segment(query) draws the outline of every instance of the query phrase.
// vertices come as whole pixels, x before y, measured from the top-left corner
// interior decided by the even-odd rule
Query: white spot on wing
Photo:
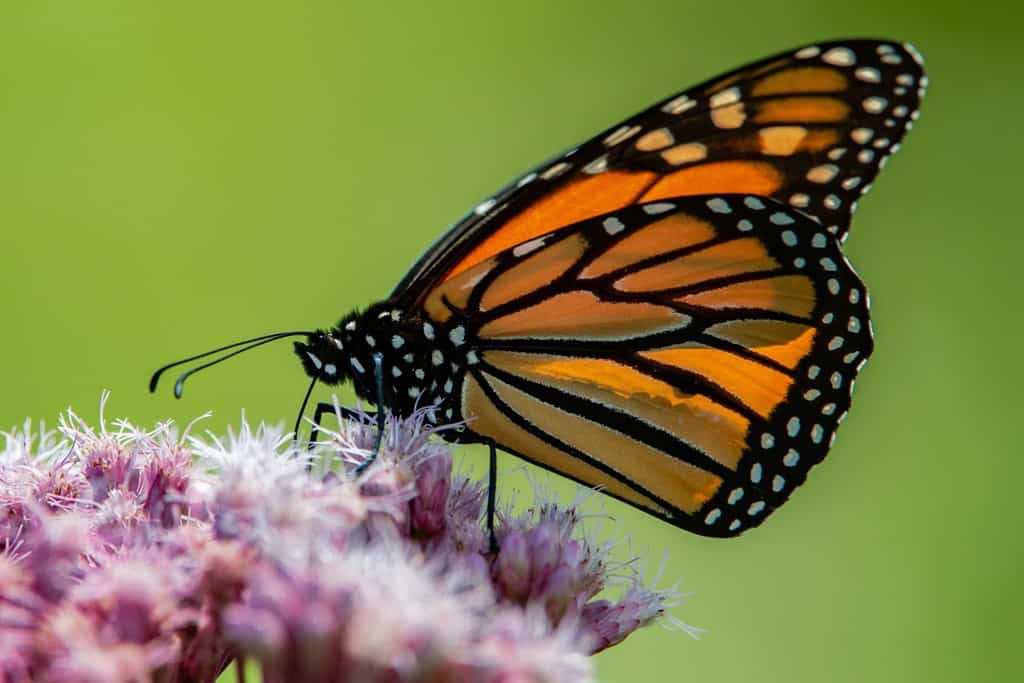
[[[740,101],[740,89],[737,87],[732,87],[714,94],[710,98],[709,103],[712,108],[724,106]]]
[[[649,215],[656,215],[674,210],[677,207],[671,203],[666,203],[662,203],[648,204],[643,206],[643,211]]]
[[[516,257],[522,257],[544,246],[545,242],[544,238],[537,238],[521,244],[520,244],[513,248],[513,255]]]
[[[588,164],[583,169],[584,173],[592,175],[604,172],[608,169],[608,163],[607,155],[603,155]]]
[[[916,47],[909,43],[904,43],[903,47],[911,56],[918,65],[923,66],[924,64],[924,59],[922,55],[916,48]]]
[[[795,193],[789,197],[789,204],[798,208],[804,208],[808,206],[810,202],[810,197],[805,193]]]
[[[537,175],[536,173],[531,173],[521,178],[517,183],[517,187],[522,187],[528,184],[536,179]]]
[[[732,209],[724,199],[716,197],[707,201],[706,203],[709,208],[716,213],[725,214],[731,213]]]
[[[541,177],[546,180],[552,179],[561,175],[570,168],[570,164],[563,162],[559,162],[541,173]]]
[[[881,79],[880,71],[872,67],[861,67],[856,69],[854,73],[857,78],[862,81],[872,83],[879,83]]]
[[[614,235],[624,230],[626,226],[619,218],[613,216],[604,219],[602,223],[604,230],[610,235]]]
[[[696,106],[697,102],[691,99],[686,95],[681,95],[664,104],[661,108],[663,112],[676,115],[684,112]]]
[[[815,424],[812,428],[811,433],[811,437],[812,441],[816,444],[821,443],[823,436],[824,431],[821,425]]]
[[[628,139],[641,130],[641,126],[638,125],[630,126],[623,125],[604,138],[604,144],[607,146],[614,146]]]
[[[862,101],[862,105],[865,111],[871,114],[878,114],[885,110],[889,102],[885,98],[877,96],[871,96],[866,98]]]
[[[861,127],[853,130],[850,134],[851,138],[857,143],[862,145],[867,143],[872,138],[874,131],[869,128]]]
[[[854,52],[848,48],[844,47],[836,47],[830,49],[822,55],[823,61],[836,66],[850,66],[854,64],[856,60]]]
[[[474,211],[477,215],[481,215],[485,214],[489,211],[495,206],[497,202],[495,198],[491,198],[483,202],[482,202],[475,207]]]
[[[839,171],[839,167],[833,164],[823,164],[812,168],[807,172],[806,177],[809,181],[820,184],[828,183],[835,178]]]

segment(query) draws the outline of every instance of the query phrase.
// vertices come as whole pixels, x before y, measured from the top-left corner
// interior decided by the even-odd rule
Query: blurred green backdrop
[[[1021,7],[1010,3],[842,2],[519,2],[483,7],[475,4],[298,2],[271,7],[249,2],[35,2],[0,5],[0,295],[2,299],[0,426],[7,428],[30,416],[50,422],[69,404],[94,419],[101,389],[114,391],[108,413],[146,422],[215,410],[214,430],[237,421],[242,408],[251,420],[291,421],[306,382],[286,345],[269,347],[193,380],[184,401],[146,394],[145,380],[157,364],[246,336],[331,323],[348,309],[384,296],[416,257],[449,223],[518,172],[669,93],[757,57],[823,38],[862,35],[912,40],[926,56],[932,82],[920,122],[858,213],[848,251],[873,293],[877,348],[830,460],[770,523],[737,541],[701,540],[611,502],[609,508],[655,567],[667,548],[667,574],[698,594],[677,615],[710,631],[700,642],[652,628],[598,659],[604,681],[1003,681],[1020,676],[1022,507],[1017,498],[1024,467],[1012,424],[1021,405],[1021,364],[1013,344],[1021,341],[1021,219],[1012,197],[1021,195]]]

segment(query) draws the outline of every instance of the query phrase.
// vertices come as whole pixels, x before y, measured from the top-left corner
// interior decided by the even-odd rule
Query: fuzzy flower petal
[[[404,421],[389,419],[379,455],[366,467],[376,436],[371,420],[345,422],[314,449],[297,448],[281,429],[243,424],[223,437],[178,433],[168,421],[146,431],[124,420],[105,422],[105,395],[97,428],[70,410],[60,419],[58,432],[33,433],[29,426],[3,435],[0,469],[0,681],[54,681],[71,682],[214,680],[230,663],[256,663],[268,683],[301,681],[571,683],[595,680],[590,654],[618,643],[638,628],[655,622],[689,629],[668,612],[683,596],[647,586],[633,570],[633,559],[615,560],[622,542],[601,538],[602,514],[584,512],[589,492],[564,505],[538,482],[533,502],[520,514],[509,501],[499,506],[495,532],[501,549],[492,555],[484,515],[485,487],[455,466],[450,449],[435,437],[423,411]]]

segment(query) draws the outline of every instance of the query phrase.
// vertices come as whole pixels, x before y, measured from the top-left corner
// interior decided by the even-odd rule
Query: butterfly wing
[[[810,217],[772,200],[748,195],[681,197],[629,207],[533,239],[496,254],[447,280],[431,294],[425,313],[439,323],[454,315],[464,322],[473,349],[461,389],[461,410],[469,431],[531,461],[605,491],[674,524],[703,535],[730,536],[756,525],[781,504],[825,455],[849,404],[854,378],[873,348],[864,287],[840,251],[838,241]]]
[[[449,230],[404,277],[390,298],[407,306],[421,303],[433,286],[506,249],[557,228],[630,205],[676,196],[740,192],[770,197],[799,209],[839,238],[846,236],[854,206],[914,121],[926,82],[918,53],[908,45],[876,40],[848,40],[815,45],[773,56],[704,83],[665,100],[538,167],[481,204]]]

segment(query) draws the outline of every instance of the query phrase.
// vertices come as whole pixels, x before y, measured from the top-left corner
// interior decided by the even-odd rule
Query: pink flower
[[[413,535],[429,539],[441,534],[446,530],[448,496],[452,470],[452,458],[449,451],[438,444],[431,444],[431,448],[418,462],[414,467],[417,496],[410,501],[412,531]]]
[[[129,482],[129,476],[136,474],[132,454],[123,444],[113,437],[106,436],[89,443],[82,448],[82,471],[90,485],[93,501],[104,502],[111,491],[126,486],[130,489],[137,489],[135,482]]]
[[[680,595],[646,587],[627,561],[614,561],[614,542],[597,540],[601,514],[583,514],[587,494],[564,506],[538,484],[533,505],[522,515],[501,506],[496,530],[501,552],[491,555],[483,512],[483,485],[454,469],[450,449],[433,439],[423,413],[405,421],[390,420],[377,461],[361,470],[376,437],[369,423],[346,423],[312,451],[293,447],[289,435],[268,427],[243,426],[223,439],[175,434],[169,422],[144,431],[123,420],[109,425],[101,419],[98,430],[70,411],[60,421],[61,440],[51,433],[33,437],[28,429],[7,434],[0,464],[0,681],[58,680],[64,682],[214,680],[230,663],[257,662],[265,681],[401,681],[505,683],[594,680],[589,654],[618,643],[642,625],[661,623],[688,628],[669,614]],[[624,586],[618,599],[601,591]]]

